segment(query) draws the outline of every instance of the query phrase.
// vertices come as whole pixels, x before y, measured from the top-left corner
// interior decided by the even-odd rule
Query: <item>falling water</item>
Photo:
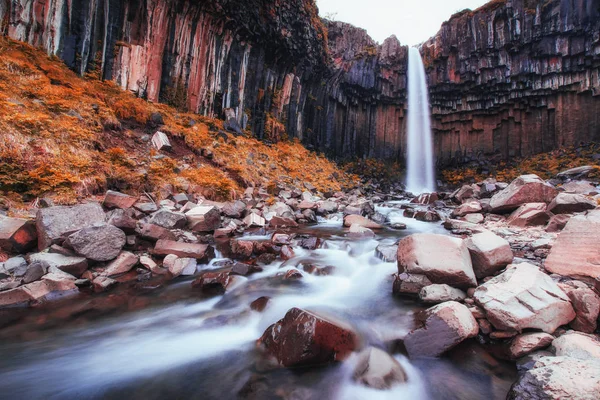
[[[409,53],[408,84],[408,127],[407,180],[406,185],[408,191],[415,193],[434,192],[435,185],[431,127],[428,94],[424,65],[419,50],[415,48],[410,48]]]

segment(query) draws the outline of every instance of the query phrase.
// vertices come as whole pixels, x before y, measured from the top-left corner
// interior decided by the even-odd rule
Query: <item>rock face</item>
[[[399,275],[405,273],[425,276],[433,283],[447,284],[459,288],[473,287],[477,285],[468,248],[463,240],[447,236],[434,234],[414,234],[403,239],[399,242],[397,255]]]
[[[483,278],[492,275],[505,267],[513,261],[513,255],[509,242],[491,232],[485,232],[476,234],[467,240],[467,246],[471,255],[472,262],[474,271],[477,278]]]
[[[96,203],[90,203],[67,207],[52,207],[38,210],[36,220],[36,226],[38,234],[38,248],[42,250],[64,239],[69,235],[84,228],[104,224],[106,219],[105,214],[100,205]]]
[[[572,277],[593,280],[600,276],[600,244],[600,210],[594,210],[583,216],[576,216],[570,219],[564,229],[560,234],[551,251],[545,263],[545,267],[549,272]]]
[[[524,400],[539,399],[558,400],[567,399],[590,400],[597,399],[600,388],[600,360],[580,360],[568,357],[542,357],[531,370],[527,371],[511,389],[507,397],[510,400]]]
[[[285,367],[295,367],[325,364],[343,360],[358,347],[358,338],[351,328],[338,322],[334,322],[310,312],[295,308],[291,308],[283,319],[272,325],[263,333],[257,344],[265,350],[268,355],[275,359],[278,364]]]
[[[482,285],[477,288],[473,296],[477,304],[484,309],[487,319],[499,330],[520,332],[524,329],[532,328],[541,330],[547,333],[553,333],[559,326],[567,324],[575,318],[575,312],[568,297],[549,276],[543,273],[534,265],[524,263],[509,266],[505,272]]]
[[[181,93],[181,106],[207,116],[227,117],[227,127],[236,132],[249,127],[258,138],[278,139],[284,132],[335,157],[372,157],[403,160],[406,126],[408,49],[392,36],[379,45],[361,29],[339,22],[320,23],[313,0],[268,1],[212,0],[203,2],[155,0],[143,4],[130,0],[109,4],[87,0],[50,8],[43,0],[0,0],[0,31],[59,56],[80,75],[96,66],[93,62],[99,54],[102,78],[115,81],[120,87],[155,101],[173,99],[172,92]],[[600,107],[594,94],[599,82],[591,78],[600,56],[593,50],[599,25],[598,9],[591,4],[553,0],[539,4],[524,0],[494,2],[475,11],[464,11],[454,15],[422,49],[430,88],[437,160],[441,163],[460,162],[482,153],[503,158],[522,156],[599,139],[598,121],[586,115],[596,115]]]
[[[411,358],[420,357],[437,357],[458,344],[467,339],[477,336],[479,329],[477,322],[468,308],[460,303],[454,302],[447,302],[428,309],[424,319],[424,326],[410,332],[406,337],[404,341],[408,353]]]
[[[536,175],[523,175],[516,179],[506,188],[492,197],[490,203],[491,211],[497,213],[513,211],[522,205],[528,203],[550,203],[558,193],[556,189],[542,180]]]

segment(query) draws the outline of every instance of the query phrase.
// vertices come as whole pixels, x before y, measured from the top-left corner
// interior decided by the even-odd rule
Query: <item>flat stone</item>
[[[112,261],[101,275],[103,276],[112,277],[120,275],[130,271],[139,261],[139,257],[132,253],[126,251],[122,251],[116,259]]]
[[[575,318],[575,312],[568,297],[549,276],[540,271],[538,267],[525,263],[508,266],[506,271],[483,284],[476,289],[473,297],[478,305],[485,310],[487,319],[499,330],[510,330],[521,332],[525,329],[538,329],[548,333],[553,333],[559,326],[567,324]]]
[[[516,336],[511,342],[509,349],[509,354],[511,359],[515,360],[535,351],[541,349],[543,349],[551,345],[554,339],[552,335],[545,333],[527,333]]]
[[[437,357],[467,339],[477,336],[479,329],[477,322],[467,307],[457,302],[451,301],[433,307],[425,311],[424,326],[412,331],[405,337],[404,344],[410,358],[423,357]]]
[[[545,267],[549,272],[564,276],[568,276],[577,279],[584,279],[593,280],[600,276],[600,210],[594,210],[585,215],[581,215],[572,217],[558,237],[545,262]]]
[[[167,256],[165,255],[173,254],[179,257],[186,258],[193,258],[201,261],[202,262],[206,262],[214,257],[214,249],[206,244],[198,244],[178,242],[167,240],[160,240],[156,243],[153,254]]]
[[[565,214],[582,212],[587,210],[591,210],[596,208],[598,204],[591,198],[581,194],[559,193],[553,201],[548,205],[548,210],[554,214]]]
[[[38,237],[38,248],[41,250],[48,248],[53,244],[58,244],[73,233],[85,228],[105,224],[106,220],[106,216],[100,204],[96,203],[89,203],[69,207],[65,206],[52,207],[40,209],[37,214],[36,221],[36,226]]]
[[[31,264],[39,262],[47,264],[50,268],[54,267],[76,277],[80,277],[88,268],[88,260],[84,257],[69,257],[54,253],[37,253],[29,255],[28,259]]]
[[[345,215],[343,223],[345,227],[351,227],[352,225],[356,225],[360,226],[364,228],[373,229],[382,229],[383,227],[379,224],[364,217],[359,215]]]

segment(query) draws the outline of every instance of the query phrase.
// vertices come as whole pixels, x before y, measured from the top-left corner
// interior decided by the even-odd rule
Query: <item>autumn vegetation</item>
[[[300,184],[307,182],[324,191],[335,191],[356,185],[359,178],[342,170],[322,155],[309,151],[298,142],[285,140],[273,145],[266,144],[247,135],[237,136],[224,132],[222,122],[178,110],[168,105],[150,103],[122,90],[114,82],[98,80],[94,71],[81,78],[56,58],[50,58],[42,51],[23,43],[0,37],[0,158],[0,201],[16,203],[33,201],[41,197],[51,197],[57,204],[69,204],[90,196],[99,195],[110,189],[131,193],[154,192],[157,196],[169,190],[197,191],[214,200],[225,200],[238,196],[249,186],[272,188],[279,184]],[[168,134],[173,145],[172,151],[159,153],[153,149],[150,137],[158,129]]]

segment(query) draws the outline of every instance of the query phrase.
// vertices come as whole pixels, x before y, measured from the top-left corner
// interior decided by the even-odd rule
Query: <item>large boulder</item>
[[[35,247],[37,243],[37,233],[33,222],[25,219],[12,218],[0,216],[0,249],[4,250],[11,253],[23,253]]]
[[[538,267],[527,263],[509,266],[505,272],[493,278],[476,289],[473,296],[476,303],[485,310],[487,318],[497,330],[522,332],[525,328],[538,329],[548,333],[553,333],[559,326],[567,324],[575,318],[575,312],[568,297],[549,276],[540,271]]]
[[[188,222],[188,226],[192,231],[199,232],[211,232],[219,228],[221,221],[219,211],[215,206],[199,206],[192,209],[185,214]]]
[[[101,226],[94,226],[82,229],[70,235],[68,239],[70,244],[76,252],[78,254],[94,261],[109,261],[115,259],[120,253],[126,242],[126,236],[123,231],[111,225],[105,225]]]
[[[473,235],[466,241],[471,257],[473,267],[476,277],[480,279],[491,275],[504,268],[513,261],[513,254],[509,242],[494,233],[488,231]]]
[[[426,276],[433,283],[447,284],[455,287],[462,288],[475,287],[477,284],[466,242],[461,239],[443,235],[422,233],[410,235],[399,241],[397,257],[399,274],[406,273]]]
[[[553,340],[552,347],[556,356],[563,356],[585,360],[596,360],[600,362],[600,338],[597,336],[570,331]]]
[[[193,258],[201,261],[202,262],[207,262],[214,257],[214,249],[210,246],[205,244],[189,243],[179,242],[168,240],[159,240],[156,244],[153,253],[157,255],[161,255],[166,256],[172,254],[184,258]]]
[[[71,234],[84,228],[94,226],[105,224],[106,216],[101,206],[97,203],[89,203],[69,207],[65,206],[52,207],[38,210],[36,219],[36,227],[38,235],[38,248],[42,250],[60,242],[67,238]]]
[[[503,213],[513,211],[523,204],[528,203],[550,203],[556,196],[558,192],[553,186],[545,182],[536,175],[523,175],[516,179],[506,188],[493,196],[490,202],[491,211],[495,213]]]
[[[556,198],[548,205],[548,210],[554,214],[565,214],[581,212],[594,209],[596,208],[597,204],[593,199],[581,194],[561,193],[556,196]]]
[[[379,390],[389,389],[397,384],[403,383],[407,381],[407,375],[400,363],[386,352],[378,348],[373,347],[369,347],[359,353],[353,377],[356,381],[366,386]]]
[[[464,305],[457,302],[451,301],[433,307],[425,311],[423,326],[412,331],[405,337],[404,343],[410,358],[421,357],[436,357],[441,355],[448,350],[469,338],[475,337],[479,332],[479,327],[470,310]]]
[[[542,357],[534,364],[533,368],[524,373],[511,389],[507,397],[510,400],[562,400],[566,399],[583,400],[596,400],[600,391],[600,362],[595,360],[581,360],[569,357]]]
[[[509,225],[519,227],[541,226],[546,224],[552,216],[547,210],[547,206],[546,203],[528,203],[522,205],[509,216],[507,221]]]
[[[314,313],[296,308],[292,308],[286,314],[284,318],[267,328],[257,343],[278,365],[285,367],[295,367],[328,364],[337,361],[341,361],[348,357],[359,345],[358,337],[352,328],[340,322],[334,321]]]
[[[373,229],[381,229],[382,227],[381,225],[369,219],[359,215],[346,215],[343,222],[345,227],[351,227],[352,225],[356,225],[360,226],[364,228]]]
[[[590,280],[593,280],[600,276],[600,210],[594,210],[585,215],[572,217],[558,237],[545,262],[545,267],[549,272],[565,276]]]

